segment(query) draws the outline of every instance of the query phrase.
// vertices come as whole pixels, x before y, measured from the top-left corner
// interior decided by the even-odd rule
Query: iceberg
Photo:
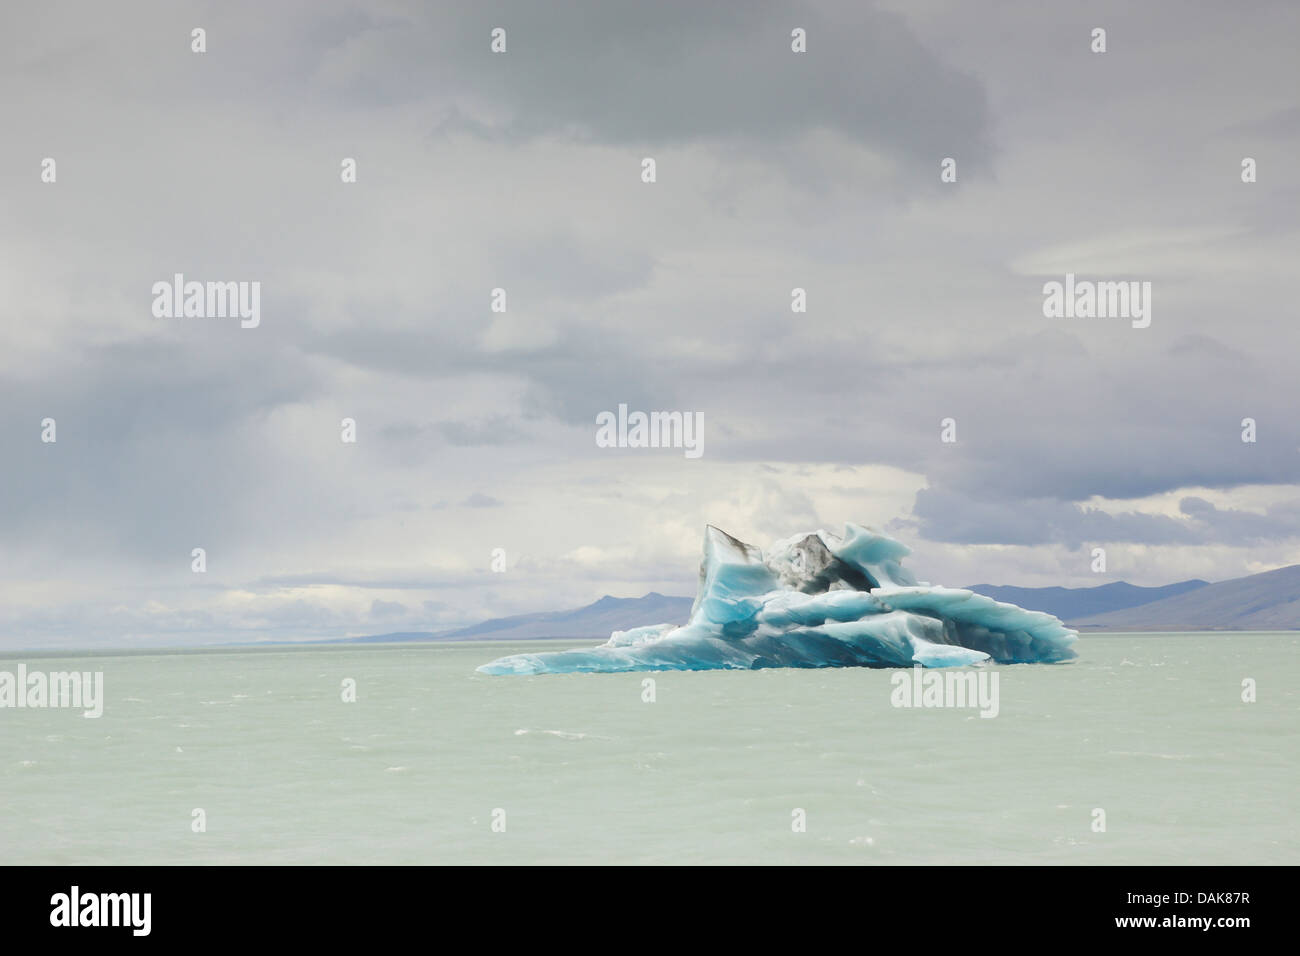
[[[967,590],[920,583],[902,563],[911,550],[878,530],[849,523],[841,536],[823,530],[786,537],[763,551],[711,526],[706,529],[697,595],[686,625],[658,624],[614,632],[605,644],[590,648],[503,657],[476,669],[490,675],[629,671],[847,667],[951,667],[986,663],[1052,663],[1074,659],[1077,634],[1049,613],[1027,610]]]

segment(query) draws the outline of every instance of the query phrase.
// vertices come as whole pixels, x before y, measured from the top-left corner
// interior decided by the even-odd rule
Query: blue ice
[[[686,625],[659,624],[615,632],[606,643],[592,648],[507,656],[477,668],[491,675],[630,671],[842,667],[943,667],[995,663],[1059,662],[1075,658],[1076,633],[1051,614],[1023,609],[967,590],[922,584],[901,563],[911,550],[896,540],[868,527],[848,523],[842,536],[823,530],[779,540],[763,551],[711,526],[706,529],[698,593]]]

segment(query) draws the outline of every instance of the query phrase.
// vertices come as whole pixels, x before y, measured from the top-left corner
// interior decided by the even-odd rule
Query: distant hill
[[[1300,629],[1300,565],[1212,584],[1196,579],[1160,587],[1139,587],[1120,581],[1090,588],[1029,588],[977,584],[969,590],[1025,608],[1049,612],[1070,625],[1085,630],[1155,630],[1176,631],[1218,629],[1263,630]],[[557,638],[606,640],[613,631],[661,623],[685,624],[694,599],[651,592],[639,598],[604,597],[585,607],[492,619],[472,626],[438,632],[405,632],[345,639],[348,643],[367,643],[442,640],[516,640]]]
[[[515,640],[539,638],[590,638],[607,639],[612,631],[645,625],[665,623],[685,624],[694,598],[666,596],[653,591],[639,598],[617,598],[606,596],[585,607],[562,611],[534,613],[490,620],[472,626],[423,636],[424,640]]]
[[[1219,629],[1244,630],[1285,630],[1300,629],[1300,564],[1208,585],[1188,592],[1137,606],[1067,621],[1073,626],[1111,630],[1196,630]]]
[[[1121,581],[1088,588],[1069,588],[1057,587],[1031,588],[1011,586],[975,585],[968,589],[999,601],[1014,604],[1029,610],[1045,611],[1068,623],[1081,619],[1139,606],[1207,587],[1209,582],[1194,579],[1160,587],[1139,587]]]
[[[434,639],[432,632],[393,632],[382,634],[348,638],[341,638],[326,640],[319,643],[389,643],[411,641],[426,641]]]

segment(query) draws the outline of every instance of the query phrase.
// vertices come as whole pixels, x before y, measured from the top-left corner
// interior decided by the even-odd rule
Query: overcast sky
[[[4,4],[0,32],[0,649],[304,638],[432,629],[655,590],[691,595],[706,523],[754,543],[851,521],[885,528],[913,547],[912,569],[931,582],[1078,586],[1225,579],[1300,561],[1300,427],[1297,423],[1300,6],[1290,2],[969,3],[962,0],[703,3],[697,1],[168,3]],[[261,282],[261,325],[220,318],[155,318],[151,286],[180,272],[188,279]],[[1065,276],[1152,283],[1151,321],[1043,317],[1043,284]],[[596,447],[595,416],[618,407],[703,413],[704,452]],[[791,312],[792,288],[807,289],[807,313]],[[506,53],[490,52],[492,28],[506,29]],[[357,183],[340,181],[343,158],[356,158]],[[939,181],[943,158],[956,159],[957,182]],[[507,290],[507,312],[490,311],[492,289]],[[807,53],[791,52],[792,29],[806,29]],[[1092,572],[1092,548],[1106,548],[1107,572]],[[1242,183],[1244,157],[1256,159],[1258,182]],[[191,571],[193,548],[206,549],[207,573]],[[1091,52],[1093,28],[1106,29],[1106,53]],[[657,182],[642,182],[642,158],[655,159]],[[941,442],[942,419],[956,420],[956,442]],[[1241,441],[1245,417],[1257,420],[1257,442]],[[507,571],[490,570],[493,548],[506,550]],[[190,50],[195,27],[206,29],[206,53]],[[57,442],[42,442],[43,419],[56,419]],[[356,419],[356,443],[339,438],[346,417]],[[43,159],[56,160],[57,181],[42,182]]]

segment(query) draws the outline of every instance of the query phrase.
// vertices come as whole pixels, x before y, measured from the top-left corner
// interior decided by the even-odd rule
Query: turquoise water
[[[986,720],[970,709],[903,709],[890,706],[892,672],[865,669],[488,677],[473,668],[504,654],[581,645],[580,641],[240,649],[84,657],[4,656],[0,670],[102,670],[107,703],[98,721],[71,710],[0,709],[0,860],[6,863],[787,863],[1299,863],[1296,815],[1300,782],[1300,634],[1249,634],[1084,636],[1075,664],[999,667],[1000,713]],[[1258,702],[1241,702],[1242,678],[1258,681]],[[343,680],[356,680],[356,703],[341,700]],[[1092,831],[1094,807],[1105,810],[1106,832]],[[792,832],[795,808],[806,812],[807,832]],[[655,679],[655,703],[641,700],[646,677]],[[206,814],[206,832],[192,832],[195,808]],[[505,832],[491,829],[495,809],[505,810]]]

